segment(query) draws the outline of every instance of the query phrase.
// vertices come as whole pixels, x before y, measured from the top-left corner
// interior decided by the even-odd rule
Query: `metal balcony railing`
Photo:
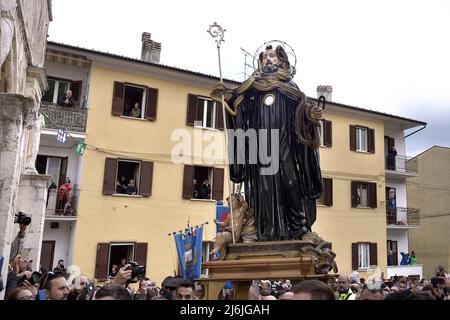
[[[410,226],[420,226],[420,209],[413,208],[397,207],[388,208],[386,210],[387,225],[403,226],[407,227]]]
[[[73,189],[68,192],[63,190],[53,189],[48,190],[48,195],[46,211],[46,216],[66,216],[68,217],[77,215],[77,208],[80,189]]]
[[[79,132],[83,133],[86,131],[87,113],[87,109],[78,106],[70,107],[62,107],[58,105],[47,102],[42,102],[40,109],[44,115],[44,123],[42,127],[44,129],[65,129],[66,131]]]
[[[390,170],[398,172],[409,173],[417,173],[417,158],[413,158],[401,155],[393,156],[388,155],[385,159],[385,166],[386,170]]]

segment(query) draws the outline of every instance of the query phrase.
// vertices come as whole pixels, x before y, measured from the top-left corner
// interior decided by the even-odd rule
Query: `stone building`
[[[33,259],[33,269],[39,265],[40,247],[42,236],[48,176],[36,174],[35,161],[38,152],[40,132],[39,109],[42,94],[48,86],[44,64],[47,33],[49,23],[52,19],[51,0],[1,0],[0,57],[0,218],[0,256],[4,257],[5,262],[1,271],[2,278],[6,279],[10,254],[11,243],[17,233],[17,225],[14,225],[14,216],[18,211],[22,211],[32,216],[32,222],[28,229],[24,247],[29,249],[29,259]]]

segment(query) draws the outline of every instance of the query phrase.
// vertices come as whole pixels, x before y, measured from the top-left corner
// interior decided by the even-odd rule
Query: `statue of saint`
[[[322,118],[322,109],[308,99],[293,81],[295,69],[290,63],[283,45],[272,47],[269,43],[258,57],[258,69],[238,88],[230,89],[221,84],[212,91],[211,95],[218,103],[224,93],[227,114],[226,119],[228,131],[229,143],[230,171],[231,180],[237,184],[243,183],[245,190],[245,200],[253,210],[258,241],[301,239],[303,235],[311,231],[311,227],[316,219],[316,199],[322,195],[322,183],[318,147],[320,143],[318,127]],[[256,139],[249,141],[248,136],[243,148],[238,142],[237,129],[244,132],[256,131]],[[260,157],[261,153],[270,156],[269,163]],[[257,158],[251,156],[252,147]],[[239,157],[246,160],[239,162]],[[276,170],[266,170],[272,167]]]

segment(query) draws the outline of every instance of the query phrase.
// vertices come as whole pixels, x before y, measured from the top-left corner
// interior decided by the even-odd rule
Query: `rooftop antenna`
[[[254,70],[253,66],[247,63],[247,58],[248,56],[252,57],[252,61],[253,59],[253,55],[251,54],[246,50],[241,47],[242,48],[240,48],[245,57],[244,66],[244,81],[246,80],[248,76],[247,75],[247,67],[252,68],[250,69]]]

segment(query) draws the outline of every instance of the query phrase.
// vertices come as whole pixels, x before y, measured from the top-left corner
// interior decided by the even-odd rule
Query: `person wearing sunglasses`
[[[64,274],[60,272],[48,272],[42,276],[39,287],[39,290],[44,290],[47,300],[67,300],[69,294],[69,290],[66,279]]]

